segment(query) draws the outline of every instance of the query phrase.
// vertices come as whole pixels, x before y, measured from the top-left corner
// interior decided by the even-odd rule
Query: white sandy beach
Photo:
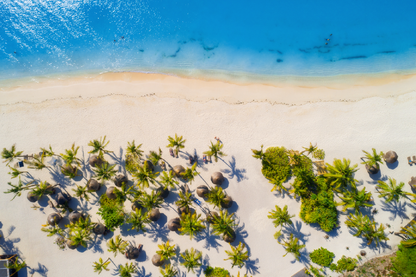
[[[225,190],[236,201],[231,209],[239,220],[236,244],[241,240],[249,248],[250,260],[240,271],[249,275],[289,277],[304,267],[303,263],[296,261],[290,253],[284,258],[285,250],[273,237],[276,229],[266,215],[276,206],[288,205],[290,214],[295,214],[293,232],[306,246],[302,256],[322,246],[335,253],[335,262],[344,255],[354,257],[364,248],[368,258],[392,252],[400,241],[400,237],[390,234],[385,248],[366,247],[362,238],[352,236],[345,225],[346,214],[339,213],[340,227],[329,234],[330,238],[326,240],[324,231],[302,222],[299,216],[300,203],[290,197],[270,192],[272,185],[261,175],[261,162],[253,158],[251,149],[273,146],[283,146],[289,149],[300,150],[311,142],[326,150],[325,162],[332,163],[335,158],[347,158],[360,169],[354,177],[373,194],[378,212],[374,217],[377,222],[392,225],[386,231],[397,231],[408,222],[416,208],[408,201],[386,206],[375,190],[375,180],[369,176],[361,164],[362,150],[395,151],[399,154],[399,163],[396,169],[381,165],[381,178],[390,177],[406,184],[405,191],[411,191],[407,183],[416,173],[416,167],[408,165],[406,157],[416,155],[415,136],[416,77],[412,75],[401,77],[389,77],[339,83],[330,81],[312,85],[298,86],[291,84],[273,85],[225,83],[221,81],[190,79],[160,75],[137,75],[125,73],[85,80],[66,80],[2,90],[0,94],[0,147],[10,148],[14,144],[26,154],[38,153],[41,147],[52,146],[55,152],[61,153],[75,142],[81,149],[79,157],[88,159],[89,141],[106,135],[110,142],[108,149],[114,151],[117,156],[124,158],[127,143],[133,140],[142,144],[146,154],[161,147],[165,159],[173,166],[178,164],[190,166],[183,152],[179,159],[169,157],[167,136],[183,135],[186,140],[184,152],[201,155],[215,136],[220,137],[227,155],[224,160],[198,166],[201,177],[208,182],[213,171],[223,171],[227,180]],[[15,247],[35,272],[34,276],[95,276],[92,264],[100,258],[111,257],[116,265],[125,264],[128,260],[120,255],[114,258],[112,253],[107,251],[106,242],[99,237],[97,242],[84,249],[61,251],[41,229],[52,209],[47,206],[35,211],[25,195],[10,202],[12,195],[2,193],[10,180],[7,167],[3,163],[0,167],[0,225],[9,245]],[[151,260],[157,249],[157,245],[168,239],[183,251],[193,247],[203,252],[204,265],[224,267],[234,275],[239,271],[236,267],[232,269],[224,250],[230,250],[230,246],[219,238],[209,235],[207,239],[191,240],[187,237],[168,231],[165,222],[178,214],[172,209],[174,197],[170,196],[161,211],[165,215],[145,234],[122,231],[125,239],[143,245],[143,251],[137,261],[142,276],[160,276],[158,268],[152,265]],[[33,177],[55,183],[47,170],[40,171],[30,170]],[[97,220],[97,205],[81,205]],[[194,275],[179,265],[181,276],[204,276],[201,269]],[[67,179],[66,188],[70,192],[76,183],[84,185],[84,181],[77,182]],[[103,273],[99,276],[114,276],[115,265],[110,265],[111,271]],[[198,176],[191,186],[192,190],[204,182]]]

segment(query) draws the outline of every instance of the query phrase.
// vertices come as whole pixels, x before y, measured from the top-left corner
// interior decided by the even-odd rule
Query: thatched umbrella
[[[158,208],[153,208],[149,213],[149,219],[152,221],[157,221],[160,217],[160,212]]]
[[[236,238],[236,234],[234,230],[232,230],[231,233],[231,235],[225,234],[223,236],[223,240],[229,243],[230,243],[234,242]]]
[[[133,212],[134,211],[137,209],[139,210],[143,208],[143,207],[140,202],[136,201],[132,204],[131,208]]]
[[[92,229],[95,234],[104,234],[106,229],[106,227],[101,223],[95,223],[93,227],[93,229]]]
[[[79,244],[76,244],[72,241],[68,239],[67,239],[66,243],[68,248],[71,249],[76,249],[78,245]]]
[[[210,211],[210,212],[206,214],[206,221],[210,223],[213,223],[213,218],[215,217],[219,217],[219,214],[218,213],[214,211]]]
[[[177,165],[173,167],[173,171],[176,176],[177,177],[181,177],[181,173],[185,172],[185,168],[181,165]]]
[[[159,266],[163,265],[165,260],[161,260],[161,255],[157,254],[156,254],[152,257],[152,261],[153,265],[158,266]]]
[[[389,152],[385,153],[383,157],[386,163],[390,163],[391,164],[396,162],[398,158],[398,156],[396,152],[392,151],[387,151]]]
[[[196,191],[198,196],[201,197],[203,197],[204,198],[209,191],[209,188],[208,187],[204,185],[199,185],[201,186],[198,186]]]
[[[221,205],[223,208],[227,208],[227,209],[231,207],[233,203],[233,200],[231,196],[227,195],[226,195],[224,199],[224,203],[223,201]]]
[[[78,222],[79,220],[82,216],[82,214],[77,211],[72,211],[68,216],[69,221],[72,223]]]
[[[374,165],[370,167],[367,164],[365,167],[368,173],[371,174],[375,174],[379,172],[379,168],[380,169],[378,164]]]
[[[92,155],[89,160],[89,165],[93,167],[97,167],[98,166],[100,167],[104,162],[104,160],[96,155]]]
[[[224,177],[222,173],[220,172],[214,172],[211,177],[211,182],[216,185],[220,186],[224,180]]]
[[[160,193],[159,197],[163,199],[166,199],[169,195],[169,189],[162,187],[158,187],[156,190],[156,192],[160,192]]]
[[[366,251],[362,250],[360,252],[361,257],[362,256],[366,256]]]
[[[87,187],[89,191],[94,192],[98,191],[101,187],[101,185],[98,181],[94,179],[90,179],[87,184]]]
[[[53,226],[57,224],[61,221],[62,217],[57,213],[51,213],[53,214],[49,214],[47,220],[49,225]]]
[[[64,170],[68,172],[71,172],[73,174],[77,174],[78,172],[78,168],[75,166],[73,166],[69,164],[66,164],[62,166],[61,169],[61,173]]]
[[[114,182],[117,187],[120,187],[124,184],[122,183],[127,184],[128,180],[127,176],[121,173],[118,173],[115,175]]]
[[[71,197],[67,194],[60,191],[56,195],[55,200],[58,206],[59,205],[63,205],[67,203],[71,200]]]
[[[177,217],[172,219],[168,222],[168,229],[171,231],[178,231],[178,230],[180,227],[180,219],[181,218]]]
[[[35,202],[39,200],[39,197],[36,195],[31,191],[29,191],[27,195],[27,199],[31,202]]]
[[[144,162],[147,162],[149,168],[152,172],[154,170],[154,166],[152,162],[150,160],[146,160],[142,163],[144,164]]]
[[[416,189],[416,177],[411,177],[411,181],[408,182],[409,185],[414,189]]]
[[[106,192],[107,197],[110,199],[116,199],[117,197],[114,191],[115,191],[116,187],[112,186],[108,188]]]
[[[125,253],[126,258],[130,260],[134,260],[138,258],[142,248],[142,243],[141,245],[140,243],[138,247],[130,246],[127,249]]]

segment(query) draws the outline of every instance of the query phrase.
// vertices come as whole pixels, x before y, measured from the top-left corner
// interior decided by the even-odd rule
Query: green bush
[[[292,165],[293,175],[298,176],[299,172],[303,170],[306,170],[312,173],[313,175],[313,164],[312,160],[308,157],[304,155],[296,155],[296,160],[294,164]]]
[[[302,198],[301,210],[300,215],[301,219],[308,223],[318,223],[322,229],[327,232],[331,231],[337,224],[337,211],[335,203],[333,199],[333,193],[330,191],[322,191],[317,194],[311,194],[311,198]]]
[[[316,249],[311,253],[309,255],[312,261],[313,262],[319,265],[327,267],[331,265],[332,262],[334,257],[335,257],[334,253],[331,252],[326,249],[321,247],[322,248]]]
[[[282,183],[286,181],[291,175],[291,168],[289,162],[289,158],[286,151],[285,147],[271,147],[267,148],[264,154],[264,158],[262,160],[262,173],[267,179],[271,180],[275,180]]]
[[[311,264],[310,268],[305,271],[306,274],[316,277],[325,277],[325,275],[321,273],[325,272],[322,270],[324,269],[320,269],[313,267]]]
[[[124,223],[125,217],[123,209],[123,207],[117,199],[109,199],[106,194],[103,194],[100,198],[100,203],[101,205],[97,214],[99,214],[102,218],[104,222],[104,224],[109,230],[113,231],[118,227]]]
[[[324,160],[325,156],[325,151],[322,149],[318,149],[312,153],[312,157],[316,159]]]
[[[208,266],[204,271],[205,276],[210,277],[230,277],[230,274],[227,269],[226,271],[224,268],[216,267],[215,268]]]
[[[407,277],[416,276],[416,247],[407,248],[400,244],[399,246],[399,250],[396,252],[396,256],[391,258],[392,262],[392,270],[397,273],[401,276]]]
[[[343,256],[342,257],[342,258],[338,260],[336,266],[335,264],[331,264],[330,266],[330,270],[340,273],[344,271],[353,271],[357,266],[358,260],[354,258]]]

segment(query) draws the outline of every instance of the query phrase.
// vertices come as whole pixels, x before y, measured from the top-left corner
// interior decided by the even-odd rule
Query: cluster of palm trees
[[[187,184],[191,185],[199,173],[197,169],[197,161],[189,167],[176,171],[162,156],[162,150],[152,151],[146,157],[141,149],[142,144],[136,144],[134,140],[128,143],[125,156],[125,168],[135,183],[129,181],[126,175],[117,172],[116,165],[108,162],[106,156],[111,156],[113,152],[106,149],[110,142],[105,136],[87,143],[91,148],[89,162],[94,176],[87,178],[84,171],[86,165],[83,159],[78,157],[80,147],[74,144],[59,155],[50,148],[41,148],[42,153],[23,157],[23,151],[17,151],[14,144],[10,150],[3,148],[2,157],[8,165],[16,159],[25,158],[24,162],[29,168],[38,170],[47,169],[55,174],[59,173],[56,169],[56,163],[61,174],[74,181],[85,180],[85,185],[77,184],[72,189],[73,193],[72,197],[62,186],[52,185],[47,182],[23,181],[21,177],[28,177],[31,173],[9,166],[11,178],[20,178],[17,184],[9,183],[10,187],[5,193],[14,193],[13,199],[27,190],[29,200],[36,202],[46,195],[55,195],[55,202],[50,198],[50,205],[56,212],[41,229],[49,235],[57,237],[55,243],[62,249],[67,247],[73,249],[79,246],[87,247],[93,240],[93,235],[113,230],[122,224],[129,224],[129,231],[146,232],[147,225],[159,218],[160,214],[159,210],[171,189],[183,189],[179,193],[179,199],[175,203],[178,207],[178,231],[184,235],[189,235],[191,239],[205,228],[209,221],[214,235],[222,236],[225,242],[233,242],[236,237],[235,228],[237,227],[234,214],[230,214],[225,210],[233,201],[220,186],[208,187],[204,197],[207,203],[211,204],[218,209],[220,213],[201,207],[207,215],[207,219],[203,219],[193,210],[195,198],[189,190]],[[104,221],[105,225],[99,222],[92,222],[87,212],[79,213],[70,209],[69,202],[73,196],[81,201],[90,202],[93,195],[100,205],[99,213]],[[117,235],[108,241],[107,248],[109,252],[124,254],[129,257],[132,246]],[[243,250],[245,245],[240,243],[238,247],[231,246],[231,251],[226,251],[233,266],[241,267],[248,258],[248,252]],[[192,248],[182,253],[183,265],[190,271],[199,266],[202,253]],[[222,150],[224,145],[219,141],[212,143],[204,154],[216,161],[226,155]],[[173,148],[177,157],[186,140],[176,134],[174,137],[168,137],[168,148]],[[162,261],[169,260],[175,248],[168,243],[160,246],[158,253]],[[130,276],[139,269],[132,263],[118,266],[120,276]],[[95,272],[107,271],[112,259],[101,259],[93,265]],[[80,215],[68,225],[62,226],[58,224],[68,211],[70,219],[72,212]],[[161,271],[162,276],[175,276],[177,270],[168,263]],[[111,180],[116,185],[108,187],[106,193],[100,196],[97,192]],[[133,203],[131,213],[124,212],[124,203],[128,200]],[[59,187],[59,197],[55,192],[55,186]],[[51,166],[45,162],[49,157]],[[180,185],[180,181],[185,183],[185,187]],[[154,189],[149,192],[145,189],[150,188]]]

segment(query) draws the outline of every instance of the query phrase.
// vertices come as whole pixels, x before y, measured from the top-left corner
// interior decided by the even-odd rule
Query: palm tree
[[[307,152],[307,155],[312,154],[317,150],[318,150],[318,148],[316,144],[314,145],[313,146],[311,142],[309,147],[302,147],[304,148],[304,152],[303,150],[300,154],[302,154],[306,152]]]
[[[372,196],[372,192],[366,192],[365,187],[360,191],[359,192],[356,188],[354,189],[353,187],[352,191],[347,190],[343,192],[343,196],[339,196],[339,197],[342,201],[336,204],[338,206],[344,206],[343,211],[344,212],[349,208],[354,208],[356,215],[359,211],[360,207],[364,206],[369,207],[373,206],[375,204],[370,203]]]
[[[74,177],[78,176],[78,168],[69,164],[65,164],[64,166],[61,166],[61,170],[62,174],[70,178],[76,178]]]
[[[232,251],[229,251],[225,250],[226,253],[229,257],[226,259],[223,260],[231,260],[232,262],[232,269],[234,266],[238,266],[240,268],[243,266],[245,261],[249,259],[248,251],[243,251],[245,247],[245,244],[241,242],[238,243],[240,244],[236,247],[235,247],[231,245],[230,244]]]
[[[379,180],[377,185],[377,189],[379,193],[380,193],[379,198],[386,197],[386,202],[391,202],[392,200],[399,201],[400,198],[405,198],[409,195],[413,195],[412,194],[404,191],[402,187],[406,184],[404,182],[400,182],[397,186],[397,182],[396,180],[389,177],[389,183],[387,184],[386,182]]]
[[[218,162],[218,156],[222,157],[227,155],[223,152],[220,150],[223,148],[224,144],[220,143],[220,141],[216,141],[218,142],[214,144],[211,142],[211,146],[209,146],[209,150],[205,152],[202,153],[205,154],[210,157],[214,156],[215,160],[215,162]]]
[[[194,268],[201,266],[200,260],[202,256],[202,252],[198,251],[193,248],[189,249],[191,250],[186,249],[184,253],[181,253],[181,257],[185,260],[184,261],[180,263],[185,266],[185,267],[188,271],[188,273],[191,269],[194,274]]]
[[[35,154],[34,156],[33,154],[33,160],[24,160],[24,164],[25,163],[29,165],[28,168],[39,170],[41,170],[44,168],[49,168],[49,166],[45,165],[44,161],[44,157],[46,156],[42,155],[40,156]]]
[[[278,180],[270,178],[269,180],[269,184],[270,183],[274,185],[271,191],[272,192],[276,190],[280,191],[278,192],[281,193],[282,193],[283,190],[286,191],[288,190],[284,187],[283,182],[282,180]]]
[[[378,155],[375,148],[372,148],[373,153],[371,154],[368,152],[363,150],[363,151],[366,155],[367,156],[360,158],[363,160],[362,164],[365,164],[367,170],[370,174],[374,174],[378,172],[379,170],[379,163],[383,164],[383,157],[384,153],[382,152],[381,151]]]
[[[129,277],[133,276],[130,274],[133,274],[137,272],[138,271],[136,266],[132,263],[126,263],[125,266],[121,265],[119,267],[119,271],[120,277]]]
[[[89,146],[93,147],[93,150],[92,150],[87,153],[93,154],[97,154],[98,152],[98,157],[102,158],[104,157],[104,153],[109,153],[114,151],[111,151],[105,150],[105,148],[108,144],[111,141],[105,142],[106,138],[106,136],[104,136],[103,140],[100,136],[100,140],[93,140],[88,143],[88,147]]]
[[[177,276],[178,272],[177,270],[173,268],[171,264],[166,264],[168,265],[165,265],[164,269],[160,269],[160,273],[162,274],[162,277],[173,277]]]
[[[158,153],[154,151],[150,151],[149,158],[150,161],[155,165],[157,165],[162,158],[162,151],[159,147],[159,151]]]
[[[9,185],[13,188],[11,188],[3,193],[14,193],[12,200],[14,200],[16,196],[21,196],[22,191],[27,190],[37,185],[32,183],[34,183],[34,181],[29,182],[31,183],[23,184],[20,178],[19,176],[19,180],[17,185],[14,185],[10,182],[8,182],[8,186]]]
[[[173,138],[170,136],[168,136],[168,138],[169,144],[165,147],[170,147],[175,148],[175,151],[177,157],[179,152],[179,150],[184,148],[184,144],[186,141],[187,140],[183,140],[183,136],[178,137],[176,133],[175,134],[175,138]]]
[[[276,209],[269,212],[268,218],[273,219],[274,226],[276,227],[281,226],[281,230],[284,224],[292,224],[294,223],[290,219],[296,215],[289,215],[288,211],[287,210],[287,206],[286,204],[282,210],[279,206],[275,205]]]
[[[60,155],[56,155],[52,149],[51,145],[49,145],[49,150],[48,150],[45,148],[40,148],[44,156],[47,157],[58,156]]]
[[[345,222],[347,226],[355,231],[354,237],[355,236],[357,237],[361,235],[368,240],[367,245],[370,245],[374,240],[377,246],[380,240],[389,240],[384,233],[385,228],[382,223],[378,229],[376,229],[376,223],[367,216],[368,215],[364,216],[360,213],[354,215],[350,214]]]
[[[161,250],[156,251],[157,254],[160,255],[160,260],[163,261],[168,260],[173,257],[175,256],[175,245],[170,245],[168,240],[167,242],[163,244],[159,244],[158,247]]]
[[[26,171],[20,171],[17,169],[9,166],[9,167],[11,171],[12,172],[8,172],[8,174],[10,174],[12,176],[11,179],[19,177],[21,174],[26,173],[28,172]]]
[[[185,212],[185,213],[189,213],[190,211],[190,206],[192,206],[192,194],[188,192],[185,191],[185,192],[180,191],[179,194],[179,201],[178,199],[175,203],[179,208],[181,210]]]
[[[161,176],[160,177],[160,183],[162,183],[164,188],[166,189],[170,188],[174,189],[176,184],[177,185],[180,183],[174,179],[174,174],[172,170],[169,170],[168,173],[165,171],[163,171]]]
[[[42,226],[41,231],[48,233],[48,235],[46,236],[50,237],[54,235],[57,235],[64,236],[64,231],[59,226],[55,225],[50,225],[47,221],[47,224],[43,225]]]
[[[82,245],[83,247],[87,247],[87,242],[91,240],[91,231],[87,229],[78,229],[72,233],[69,237],[69,240],[73,242],[74,245]]]
[[[71,149],[68,150],[67,148],[65,151],[67,153],[63,154],[61,153],[60,155],[67,165],[72,165],[72,163],[76,163],[77,167],[78,166],[80,165],[79,160],[76,156],[79,149],[79,145],[78,147],[75,147],[75,143],[73,143]],[[44,156],[43,154],[42,156]]]
[[[290,237],[288,241],[283,240],[282,239],[283,243],[277,242],[285,247],[286,253],[286,254],[282,256],[285,257],[288,253],[292,253],[299,262],[300,254],[300,250],[306,246],[304,245],[299,245],[298,243],[299,239],[298,238],[294,238],[294,234],[290,234]]]
[[[24,152],[22,151],[15,152],[16,150],[15,145],[16,144],[12,145],[12,146],[10,150],[8,150],[5,148],[4,147],[1,153],[2,159],[4,159],[3,163],[4,162],[7,162],[6,166],[7,165],[9,165],[15,158],[22,157],[21,154]]]
[[[221,211],[220,212],[219,216],[213,216],[211,220],[212,220],[213,234],[218,236],[222,235],[226,237],[230,238],[230,240],[234,240],[235,238],[235,233],[234,229],[237,225],[234,218],[234,213],[230,214],[229,215],[227,210],[223,211],[225,212]]]
[[[81,200],[85,199],[88,202],[90,198],[89,194],[88,193],[88,188],[87,186],[83,186],[77,185],[76,189],[73,188],[72,190],[75,192],[75,196],[80,198]]]
[[[114,169],[116,165],[109,165],[109,163],[105,162],[100,166],[97,165],[97,167],[93,168],[93,170],[96,174],[96,179],[99,180],[109,180],[114,176],[117,171],[118,170],[114,170]]]
[[[200,220],[200,215],[195,214],[197,213],[191,213],[187,214],[183,213],[181,216],[181,222],[180,220],[181,227],[177,230],[181,232],[181,235],[188,234],[191,240],[194,236],[194,235],[200,232],[204,229],[206,228],[203,224],[202,220]]]
[[[181,173],[182,178],[188,181],[189,181],[190,184],[192,184],[192,181],[195,179],[193,178],[199,174],[196,170],[197,163],[194,163],[191,168],[189,168],[187,167],[185,171]]]
[[[6,268],[14,270],[15,272],[11,275],[9,276],[12,276],[19,271],[27,266],[26,262],[23,259],[20,263],[18,256],[17,258],[17,255],[13,255],[12,257],[8,258],[9,262],[11,259],[12,262],[10,264],[10,262],[6,265]]]
[[[135,141],[133,139],[132,143],[128,142],[128,145],[126,153],[127,155],[131,155],[139,160],[142,156],[143,151],[140,149],[142,145],[143,144],[139,144],[138,146],[135,145]]]
[[[255,158],[258,159],[263,160],[265,156],[265,153],[263,151],[263,145],[261,145],[261,149],[259,150],[251,149],[254,155],[251,155]]]
[[[144,233],[146,232],[145,225],[151,223],[151,221],[149,218],[147,213],[143,213],[142,210],[143,209],[136,209],[135,212],[131,212],[126,221],[126,223],[128,223],[132,225],[130,229],[128,229],[128,231],[133,230],[137,230],[137,232],[141,231]]]
[[[226,194],[224,193],[222,188],[215,186],[217,187],[213,187],[206,195],[206,202],[212,204],[216,207],[220,209],[224,205],[226,196]]]
[[[343,161],[338,159],[334,159],[334,164],[333,166],[327,163],[327,170],[329,173],[324,174],[324,178],[325,176],[334,190],[339,191],[346,189],[349,185],[355,189],[357,181],[352,177],[357,170],[358,165],[356,164],[351,167],[350,164],[350,160],[344,158]]]
[[[411,226],[403,227],[402,226],[400,233],[406,236],[408,238],[405,240],[401,241],[401,243],[404,247],[408,247],[408,248],[416,246],[416,222],[414,221],[409,225]]]
[[[154,184],[155,184],[155,180],[158,175],[158,173],[153,173],[153,172],[149,165],[147,161],[145,161],[143,165],[144,166],[139,166],[137,167],[137,171],[132,173],[133,177],[138,181],[138,185],[142,185],[142,187],[146,187],[147,188],[149,187],[149,183]]]
[[[150,195],[146,192],[143,193],[140,198],[142,206],[148,210],[149,211],[154,208],[160,208],[162,203],[163,203],[163,199],[160,196],[160,192],[158,192],[152,191]]]
[[[43,195],[52,194],[54,193],[54,189],[52,185],[51,185],[45,181],[44,181],[42,182],[41,182],[36,186],[33,188],[32,193],[38,197],[39,200]]]
[[[110,252],[114,252],[114,256],[115,258],[118,252],[119,252],[122,254],[124,254],[128,245],[128,242],[124,241],[119,234],[114,238],[116,239],[112,238],[107,242],[108,251]]]
[[[110,258],[109,258],[104,262],[101,257],[100,257],[98,262],[94,262],[93,267],[94,268],[94,272],[97,272],[99,274],[103,271],[101,270],[109,271],[109,269],[107,268],[110,263]]]

